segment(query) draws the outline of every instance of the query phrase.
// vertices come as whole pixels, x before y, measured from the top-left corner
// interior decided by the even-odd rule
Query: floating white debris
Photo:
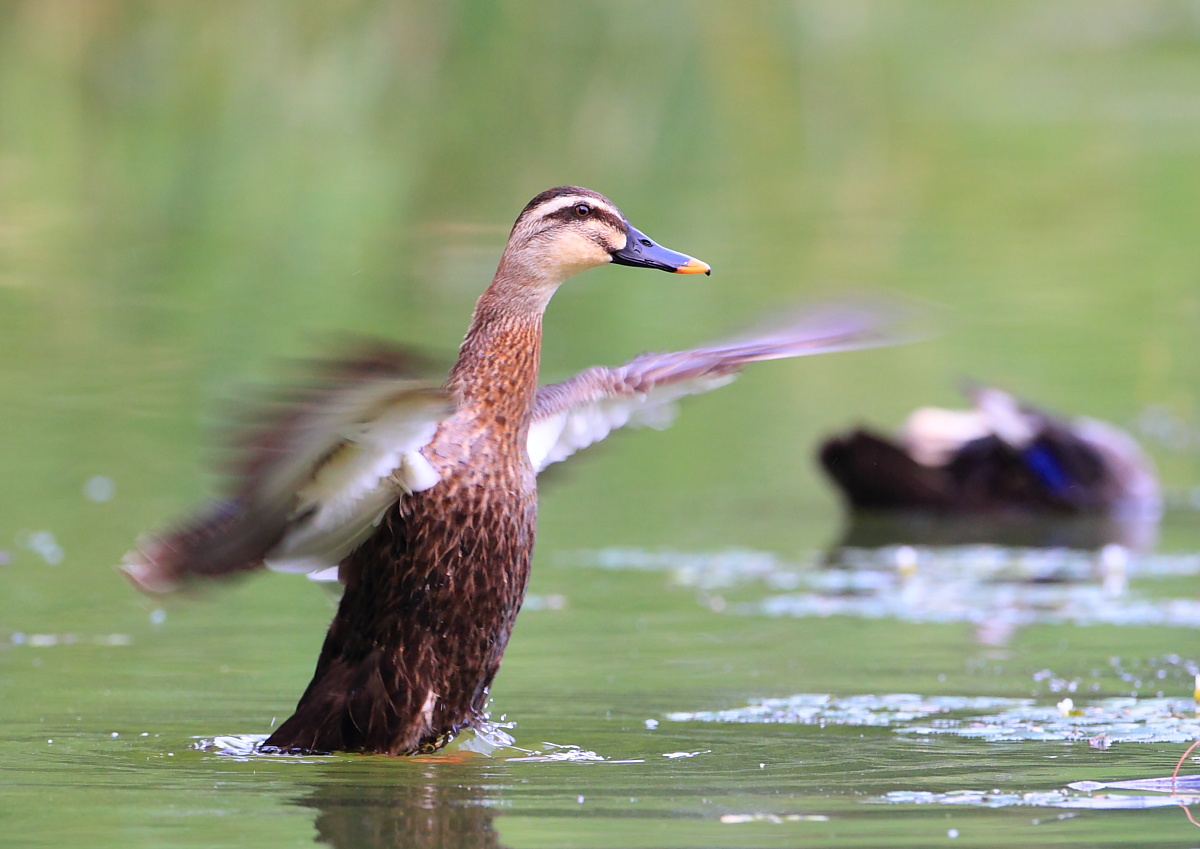
[[[103,634],[85,638],[73,633],[57,634],[27,634],[23,632],[14,632],[10,637],[11,645],[27,645],[33,647],[42,648],[63,645],[72,645],[83,642],[104,646],[126,646],[132,644],[132,638],[125,634]]]
[[[924,623],[970,622],[996,633],[989,643],[1004,643],[1016,629],[1034,624],[1200,627],[1200,602],[1187,598],[1150,598],[1129,592],[1128,581],[1200,574],[1200,553],[1137,553],[1114,543],[1100,550],[1009,548],[992,545],[925,547],[905,545],[874,549],[844,548],[837,551],[836,568],[829,568],[826,555],[815,553],[790,561],[770,552],[743,550],[699,552],[613,548],[564,554],[563,560],[586,567],[666,572],[675,584],[700,590],[698,601],[718,613],[797,617],[848,616],[866,618],[891,618]],[[731,603],[716,591],[758,583],[768,590],[756,601]]]
[[[578,746],[569,744],[565,745],[544,742],[541,744],[549,750],[545,752],[534,751],[525,756],[506,758],[510,762],[600,762],[614,764],[624,764],[645,763],[644,759],[609,759],[602,756],[593,751],[585,750]]]
[[[667,715],[667,720],[682,722],[694,721],[739,723],[837,725],[885,727],[909,722],[930,716],[960,711],[995,710],[1004,707],[1034,704],[1033,700],[951,697],[928,697],[912,694],[863,695],[836,698],[828,694],[798,694],[791,697],[755,700],[745,707],[718,711],[674,712]]]
[[[1200,801],[1199,796],[1169,795],[1154,796],[1117,793],[1090,795],[1081,795],[1063,790],[1023,793],[994,791],[988,792],[961,790],[942,793],[922,791],[895,791],[885,794],[881,801],[896,804],[934,804],[993,808],[1020,807],[1042,807],[1066,809],[1130,810],[1195,804]],[[1068,787],[1077,788],[1086,782],[1079,782]]]
[[[903,694],[863,695],[837,698],[824,694],[800,694],[784,699],[759,699],[744,707],[719,711],[674,712],[667,715],[669,721],[891,727],[896,733],[926,736],[949,735],[999,742],[1045,741],[1090,742],[1103,738],[1103,747],[1118,743],[1185,743],[1200,736],[1200,718],[1191,711],[1184,712],[1179,700],[1122,698],[1103,699],[1081,707],[1071,702],[1069,713],[1063,713],[1063,705],[1043,706],[1030,699],[968,698]]]
[[[1081,707],[1073,705],[1068,715],[1060,707],[1048,708],[1031,705],[1014,706],[995,714],[940,719],[935,726],[897,728],[898,733],[943,734],[982,739],[994,742],[1048,741],[1085,742],[1094,748],[1105,749],[1117,743],[1186,743],[1200,736],[1200,718],[1183,714],[1178,700],[1162,699],[1111,698],[1103,699]]]
[[[765,823],[780,824],[791,822],[828,822],[830,818],[826,815],[808,814],[789,814],[783,815],[767,813],[754,813],[752,814],[727,814],[721,816],[720,821],[723,824]]]
[[[131,635],[115,633],[114,634],[96,635],[91,641],[94,645],[115,646],[126,646],[131,645],[133,641]]]
[[[733,586],[753,580],[763,580],[776,589],[790,589],[797,585],[796,564],[785,562],[773,553],[744,549],[731,549],[715,552],[686,552],[670,549],[652,551],[645,549],[613,547],[599,550],[573,552],[564,554],[564,559],[574,565],[607,569],[660,572],[669,572],[677,584],[705,589],[714,589]],[[811,562],[816,562],[817,558],[814,554]]]
[[[1183,793],[1195,794],[1200,792],[1200,775],[1176,776],[1167,776],[1144,779],[1136,779],[1108,782],[1085,781],[1073,782],[1066,786],[1070,789],[1089,792],[1107,789],[1132,790],[1162,793]]]
[[[549,762],[558,761],[581,762],[604,762],[606,759],[593,751],[582,750],[577,747],[573,747],[544,753],[538,752],[526,756],[506,758],[512,762]]]
[[[871,619],[891,618],[914,623],[971,622],[982,626],[1004,621],[1012,628],[1041,624],[1056,624],[1200,628],[1200,602],[1186,598],[1164,599],[1113,598],[1100,587],[1075,585],[1066,587],[1049,584],[1031,584],[1000,593],[993,587],[940,584],[936,594],[918,600],[910,593],[849,594],[827,593],[799,593],[768,596],[760,601],[729,605],[729,611],[736,614],[799,618],[843,616]]]

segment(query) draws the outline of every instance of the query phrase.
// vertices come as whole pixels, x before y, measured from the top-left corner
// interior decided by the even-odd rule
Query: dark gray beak
[[[666,248],[655,243],[631,225],[627,225],[627,242],[625,248],[611,253],[613,263],[623,265],[658,269],[673,273],[689,274],[694,273],[712,274],[708,264],[684,254]]]

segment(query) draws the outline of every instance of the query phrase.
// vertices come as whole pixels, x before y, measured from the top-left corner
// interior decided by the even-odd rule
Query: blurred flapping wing
[[[317,364],[315,379],[278,395],[252,412],[234,437],[228,493],[194,519],[165,534],[139,540],[138,547],[124,557],[123,568],[141,588],[155,592],[169,591],[190,579],[226,576],[265,565],[291,571],[310,571],[334,566],[367,537],[385,509],[405,494],[429,488],[438,482],[438,475],[419,450],[431,440],[440,422],[452,412],[451,400],[443,390],[412,377],[412,359],[406,352],[376,344],[346,357]]]
[[[747,334],[719,343],[678,352],[642,354],[623,366],[613,368],[593,367],[563,382],[542,386],[537,393],[527,449],[537,472],[606,437],[612,431],[625,426],[664,428],[672,422],[678,398],[709,391],[732,381],[746,363],[893,344],[901,340],[887,330],[894,324],[886,310],[871,305],[835,305],[807,311],[773,322]]]

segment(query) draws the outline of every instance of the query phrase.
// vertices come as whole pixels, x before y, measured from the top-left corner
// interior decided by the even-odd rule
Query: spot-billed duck
[[[910,414],[897,440],[861,428],[828,439],[819,450],[820,465],[842,491],[851,509],[880,511],[927,510],[956,514],[1023,513],[1053,516],[1099,515],[1128,520],[1156,519],[1161,511],[1161,497],[1153,466],[1134,438],[1112,425],[1089,418],[1064,419],[1020,402],[1010,394],[993,387],[970,387],[967,392],[974,405],[969,411],[922,407]]]
[[[534,541],[538,472],[628,424],[660,425],[671,400],[727,383],[745,363],[877,344],[875,319],[851,312],[822,313],[757,336],[681,352],[643,355],[618,368],[593,367],[562,383],[537,387],[543,312],[558,286],[575,273],[610,263],[681,273],[710,273],[708,264],[662,247],[631,226],[614,204],[596,192],[571,186],[547,190],[531,200],[514,224],[493,280],[478,301],[457,361],[441,387],[412,380],[403,356],[384,348],[328,365],[320,381],[286,399],[248,433],[230,496],[179,530],[142,541],[125,559],[125,570],[149,591],[165,591],[192,579],[236,573],[264,565],[311,571],[336,565],[344,590],[312,677],[293,714],[265,741],[264,749],[292,752],[349,751],[407,754],[434,750],[480,719],[525,591]]]

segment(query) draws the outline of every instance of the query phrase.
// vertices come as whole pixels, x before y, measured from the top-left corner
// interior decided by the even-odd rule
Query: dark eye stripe
[[[624,231],[626,227],[624,220],[612,213],[608,210],[593,203],[585,203],[590,207],[591,212],[588,218],[600,221],[620,231]],[[548,217],[564,221],[577,221],[582,220],[575,210],[580,204],[572,204],[554,212]]]

